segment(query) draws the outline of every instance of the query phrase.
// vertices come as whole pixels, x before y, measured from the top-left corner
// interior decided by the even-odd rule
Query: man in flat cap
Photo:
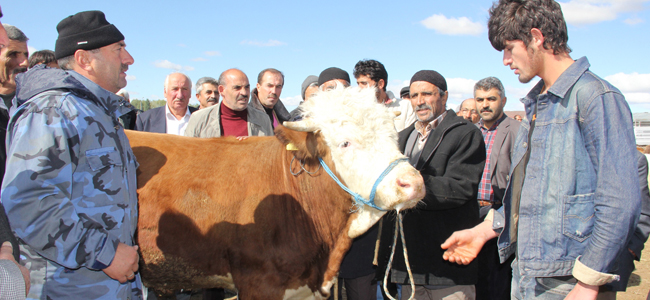
[[[350,84],[350,78],[348,72],[336,67],[330,67],[321,72],[318,78],[318,85],[320,90],[325,91],[335,89],[338,83],[342,84],[344,87],[348,87]]]
[[[120,116],[132,110],[132,106],[114,93],[126,86],[126,70],[135,61],[125,48],[124,35],[99,11],[85,11],[65,18],[57,25],[58,37],[54,51],[61,69],[54,69],[36,66],[17,78],[16,111],[8,126],[7,137],[7,170],[2,186],[1,198],[13,229],[26,248],[41,257],[40,264],[33,260],[29,269],[45,269],[41,277],[32,277],[32,288],[28,298],[56,299],[140,299],[142,294],[138,268],[138,255],[134,240],[138,213],[136,193],[136,161],[124,131],[118,120]]]
[[[424,70],[416,73],[410,80],[410,100],[417,117],[417,121],[399,133],[399,148],[409,158],[412,165],[420,171],[426,186],[426,196],[414,210],[403,215],[404,232],[413,278],[409,278],[400,240],[396,246],[390,281],[402,285],[402,299],[408,299],[412,294],[411,279],[414,283],[416,299],[442,299],[453,295],[455,299],[474,299],[475,295],[474,285],[477,279],[477,265],[459,266],[443,260],[440,245],[456,230],[470,228],[479,223],[477,192],[486,157],[485,146],[481,132],[476,126],[459,116],[452,110],[445,110],[448,95],[446,80],[436,71]],[[383,278],[391,251],[396,216],[394,212],[383,216],[378,258],[379,264],[377,274],[379,278]]]

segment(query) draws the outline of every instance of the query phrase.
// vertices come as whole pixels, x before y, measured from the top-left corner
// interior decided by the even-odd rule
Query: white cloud
[[[625,20],[623,22],[629,25],[635,25],[641,23],[645,22],[644,21],[643,19],[637,17],[633,17]]]
[[[286,43],[276,40],[270,40],[266,42],[262,42],[254,40],[245,40],[241,42],[241,44],[246,45],[248,45],[260,47],[270,47],[287,45]]]
[[[624,93],[630,93],[641,92],[650,93],[650,74],[641,74],[634,72],[629,74],[619,73],[605,77],[605,80],[609,81],[613,85],[619,89]]]
[[[650,74],[641,74],[634,72],[629,74],[619,73],[605,77],[605,79],[620,90],[624,95],[627,101],[631,103],[639,103],[650,104]]]
[[[281,97],[281,99],[284,105],[288,107],[293,107],[297,106],[301,103],[302,99],[302,97],[301,95],[297,95],[295,96],[285,97]]]
[[[151,94],[148,99],[153,100],[159,100],[164,99],[164,98],[154,94]]]
[[[447,83],[448,95],[448,107],[454,109],[465,99],[473,97],[473,89],[474,85],[477,81],[472,79],[460,78],[450,78],[446,79]]]
[[[136,77],[133,75],[127,75],[126,78],[128,80],[136,80]]]
[[[173,63],[167,60],[158,60],[153,63],[154,66],[160,68],[168,69],[172,69],[178,71],[182,70],[189,71],[193,71],[195,68],[191,66],[181,66],[183,65]]]
[[[442,14],[435,14],[421,21],[420,23],[427,28],[435,30],[438,33],[448,35],[479,35],[484,31],[485,24],[471,21],[468,17],[452,18],[448,18]]]
[[[389,82],[387,86],[387,91],[392,91],[395,96],[395,97],[399,98],[400,97],[399,93],[402,88],[410,85],[410,80],[401,80],[395,79],[393,80],[389,80]]]
[[[30,56],[35,52],[38,51],[36,48],[29,46],[28,47],[28,52]]]
[[[650,93],[624,93],[625,98],[629,103],[650,104]]]
[[[221,56],[221,53],[218,51],[207,51],[203,53],[206,55],[209,56]]]
[[[619,14],[644,10],[643,3],[650,1],[648,0],[572,0],[568,2],[560,2],[563,14],[567,23],[574,25],[583,25],[592,24],[605,21],[609,21],[617,19]],[[629,22],[639,22],[633,19]]]
[[[182,68],[182,66],[178,64],[175,64],[167,60],[158,60],[153,63],[155,67],[168,69],[181,70]]]
[[[208,59],[201,57],[196,58],[192,59],[192,61],[199,62],[209,61],[208,60]]]

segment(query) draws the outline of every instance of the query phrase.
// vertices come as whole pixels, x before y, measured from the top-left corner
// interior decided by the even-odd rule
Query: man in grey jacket
[[[235,69],[230,69],[223,72],[218,79],[218,90],[223,99],[220,105],[216,105],[198,111],[192,115],[185,131],[185,136],[207,138],[211,137],[230,136],[234,136],[240,139],[249,136],[273,136],[273,130],[271,122],[268,116],[263,112],[256,109],[248,109],[248,105],[250,94],[250,85],[247,77],[241,70]]]
[[[514,145],[516,135],[520,127],[520,123],[506,115],[503,111],[506,101],[505,90],[500,80],[494,77],[488,77],[478,81],[474,87],[474,100],[476,104],[475,109],[479,114],[481,119],[477,124],[483,135],[486,148],[486,161],[478,191],[478,198],[481,218],[482,220],[491,208],[498,209],[501,205],[508,178],[511,162],[510,154]],[[500,264],[496,245],[496,239],[492,239],[479,255],[479,274],[476,286],[478,300],[483,299],[510,299],[511,268],[509,263]]]

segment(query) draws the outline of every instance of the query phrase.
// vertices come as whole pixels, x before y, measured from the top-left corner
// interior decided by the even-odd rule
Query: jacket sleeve
[[[455,147],[450,149],[450,153],[441,153],[440,149],[436,150],[437,151],[431,159],[447,159],[446,166],[443,174],[430,175],[433,173],[426,171],[427,166],[437,164],[441,162],[429,162],[421,172],[425,184],[426,192],[425,198],[422,201],[426,204],[418,207],[419,209],[428,210],[442,210],[459,207],[465,204],[469,201],[476,201],[478,186],[484,167],[486,155],[485,145],[481,132],[477,129],[473,128],[461,136],[455,137],[453,131],[449,132],[443,139],[442,143],[446,143],[445,139],[453,139],[456,143]]]
[[[620,250],[627,246],[627,241],[637,222],[641,205],[638,168],[637,166],[635,140],[632,124],[631,113],[623,96],[618,92],[610,90],[593,96],[589,91],[598,90],[595,86],[585,85],[577,94],[578,99],[583,101],[579,108],[580,124],[587,152],[591,158],[592,164],[596,174],[596,188],[593,195],[594,213],[593,230],[584,251],[576,263],[573,274],[579,280],[588,284],[599,285],[606,283],[600,279],[589,282],[589,278],[602,278],[610,272]],[[600,81],[592,83],[601,85]]]
[[[120,239],[110,235],[102,225],[76,210],[75,205],[93,207],[93,199],[77,195],[73,197],[73,184],[84,184],[84,188],[94,188],[92,183],[74,183],[78,179],[73,176],[79,162],[80,152],[80,137],[75,126],[64,116],[70,114],[51,107],[47,107],[39,111],[26,113],[17,120],[15,126],[11,126],[8,138],[8,155],[6,176],[2,188],[1,198],[16,235],[46,259],[51,260],[67,268],[75,269],[83,266],[92,269],[102,269],[110,265]],[[82,114],[74,118],[85,118]]]
[[[641,191],[642,206],[638,224],[634,233],[627,247],[634,252],[636,256],[635,259],[640,260],[642,250],[644,249],[644,245],[650,234],[650,194],[648,186],[648,162],[645,155],[638,153],[638,168]]]
[[[142,113],[140,114],[138,114],[136,118],[134,130],[139,131],[145,131],[144,126],[143,118],[142,117]]]

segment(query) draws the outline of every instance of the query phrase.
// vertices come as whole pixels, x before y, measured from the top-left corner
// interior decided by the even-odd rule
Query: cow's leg
[[[321,286],[321,293],[325,296],[329,298],[331,286],[335,283],[336,277],[340,269],[340,266],[345,255],[348,251],[352,244],[352,240],[349,236],[347,230],[342,231],[337,240],[334,247],[330,253],[327,268],[323,278],[323,282]]]

